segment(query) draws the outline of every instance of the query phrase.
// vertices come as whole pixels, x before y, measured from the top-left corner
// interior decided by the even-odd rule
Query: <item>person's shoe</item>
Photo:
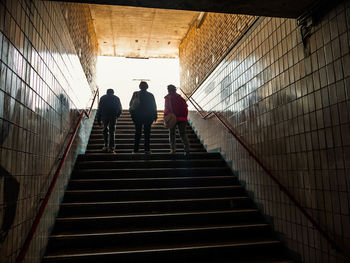
[[[151,154],[151,151],[149,150],[144,152],[146,153],[144,154]]]
[[[175,154],[176,152],[176,150],[175,149],[171,149],[169,153],[171,154]]]
[[[186,152],[188,151],[184,152],[184,155],[186,159],[189,159],[190,155],[190,152]]]
[[[139,154],[141,152],[137,151],[133,151],[132,154]]]
[[[113,148],[109,148],[108,151],[109,153],[116,154],[115,150]]]
[[[108,147],[104,146],[102,149],[102,152],[108,152]]]

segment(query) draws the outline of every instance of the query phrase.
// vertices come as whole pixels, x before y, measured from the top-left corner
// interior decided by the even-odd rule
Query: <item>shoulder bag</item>
[[[169,103],[170,109],[170,113],[164,117],[164,123],[165,127],[170,129],[174,127],[175,126],[177,122],[177,118],[175,114],[173,112],[171,100],[169,95]]]

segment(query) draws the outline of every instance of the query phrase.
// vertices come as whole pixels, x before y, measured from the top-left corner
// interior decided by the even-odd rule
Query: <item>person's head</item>
[[[114,94],[114,90],[112,89],[107,89],[107,94],[109,95],[113,95]]]
[[[139,88],[142,90],[147,90],[148,89],[148,85],[147,82],[143,81],[141,81],[139,85]]]
[[[176,87],[173,85],[171,84],[167,86],[168,93],[175,92],[176,92]]]

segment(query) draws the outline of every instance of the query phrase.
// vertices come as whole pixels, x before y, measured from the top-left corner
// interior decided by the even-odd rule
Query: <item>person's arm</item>
[[[154,94],[151,94],[152,102],[153,117],[153,120],[156,121],[157,119],[157,108],[154,96],[152,95]]]
[[[96,115],[97,115],[97,121],[100,127],[101,125],[101,110],[103,99],[102,97],[99,102],[99,103]]]
[[[136,95],[136,92],[134,92],[131,99],[129,103],[129,110],[131,107],[132,101],[133,101]]]
[[[122,113],[122,106],[119,98],[117,96],[117,118],[119,118]]]
[[[183,98],[183,106],[185,110],[186,118],[188,117],[188,106],[185,100]]]
[[[168,115],[170,112],[169,102],[169,98],[167,97],[165,97],[165,103],[164,112],[164,116]]]

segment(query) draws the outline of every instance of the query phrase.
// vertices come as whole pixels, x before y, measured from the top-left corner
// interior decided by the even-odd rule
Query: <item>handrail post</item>
[[[204,120],[211,114],[215,115],[218,120],[239,143],[258,164],[269,177],[277,184],[279,188],[292,202],[302,213],[312,224],[315,228],[331,245],[335,250],[345,255],[347,254],[344,249],[337,244],[330,236],[320,225],[307,211],[286,188],[259,159],[248,147],[234,132],[222,119],[218,114],[212,111],[205,115],[201,112],[203,110],[198,103],[191,98],[193,94],[189,96],[180,88],[181,91],[192,104],[197,111]],[[201,111],[197,109],[200,108]]]
[[[37,214],[30,229],[22,247],[16,259],[15,263],[20,263],[23,261],[33,239],[35,233],[39,225],[41,217],[42,217],[53,191],[59,177],[62,168],[70,150],[77,133],[78,129],[83,118],[87,114],[88,119],[90,116],[90,114],[95,101],[98,90],[95,94],[88,115],[85,109],[80,114],[78,121],[75,126],[71,137],[65,150],[58,167],[51,182],[48,190],[43,201],[40,206]]]

